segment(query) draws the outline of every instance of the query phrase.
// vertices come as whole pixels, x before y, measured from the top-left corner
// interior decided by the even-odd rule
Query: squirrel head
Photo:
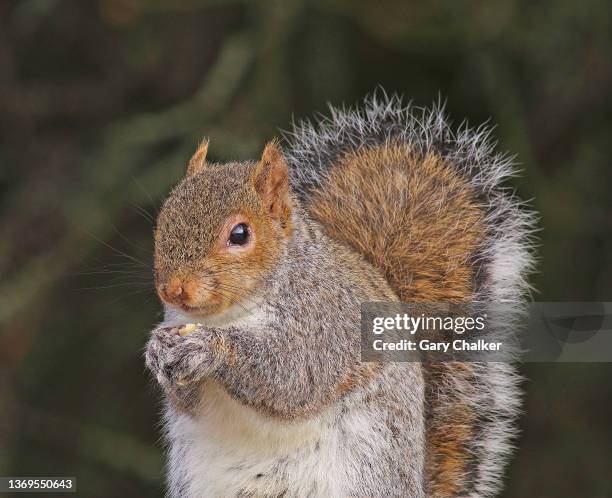
[[[202,143],[190,161],[185,178],[174,188],[160,211],[155,232],[155,250],[154,261],[156,290],[161,299],[167,305],[197,316],[209,316],[218,314],[234,304],[246,303],[277,263],[284,245],[291,235],[291,220],[292,204],[288,178],[288,166],[278,143],[274,140],[266,145],[259,162],[238,162],[223,164],[206,163],[207,142]]]

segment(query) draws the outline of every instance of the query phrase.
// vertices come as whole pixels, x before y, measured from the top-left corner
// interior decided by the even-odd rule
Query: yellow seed
[[[195,330],[196,330],[197,326],[195,323],[189,323],[191,324],[186,324],[182,327],[179,330],[179,335],[183,336],[187,335]]]

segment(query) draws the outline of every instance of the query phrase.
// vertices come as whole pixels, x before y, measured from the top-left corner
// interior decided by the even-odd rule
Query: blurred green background
[[[166,192],[180,177],[200,137],[211,137],[209,156],[215,160],[257,157],[264,143],[295,119],[326,111],[326,102],[353,104],[379,85],[426,106],[442,96],[455,123],[492,121],[501,148],[515,153],[525,172],[513,185],[541,213],[539,271],[533,278],[536,300],[612,300],[612,71],[611,8],[608,0],[395,2],[355,0],[250,2],[246,1],[26,0],[0,2],[0,475],[77,475],[80,495],[91,497],[162,496],[162,453],[159,437],[159,396],[144,370],[142,351],[149,329],[162,315],[152,288],[150,265],[153,219]],[[505,497],[612,497],[612,369],[610,365],[525,365],[526,401],[518,449],[508,470]]]

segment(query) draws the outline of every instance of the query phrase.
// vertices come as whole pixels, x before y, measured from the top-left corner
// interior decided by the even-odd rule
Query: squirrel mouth
[[[180,309],[186,312],[191,314],[206,315],[210,314],[218,307],[212,304],[200,306],[193,306],[183,303],[179,305]]]

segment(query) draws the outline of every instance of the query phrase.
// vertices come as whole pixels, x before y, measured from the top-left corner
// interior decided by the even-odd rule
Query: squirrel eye
[[[249,236],[249,230],[247,225],[243,223],[240,223],[233,228],[230,233],[229,239],[229,243],[233,245],[244,245],[247,243]]]

